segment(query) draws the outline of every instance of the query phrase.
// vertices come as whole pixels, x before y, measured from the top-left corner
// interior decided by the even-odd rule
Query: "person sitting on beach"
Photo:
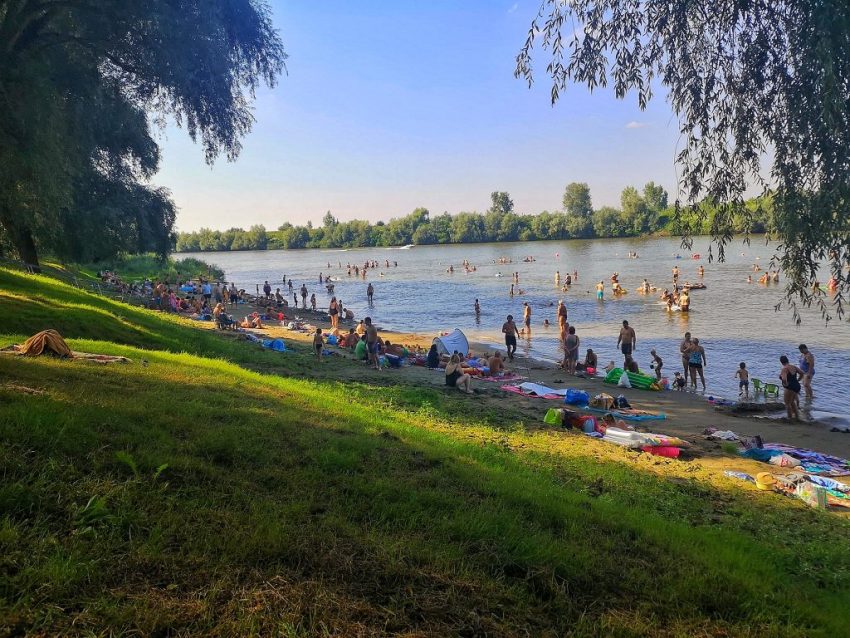
[[[357,325],[355,330],[357,335],[361,336],[365,334],[366,330],[365,324],[363,320],[361,320],[358,325]]]
[[[506,371],[503,359],[502,359],[499,351],[497,351],[488,359],[489,375],[490,377],[501,376]]]
[[[585,361],[576,363],[576,370],[586,370],[589,368],[596,370],[598,362],[598,358],[596,354],[593,350],[589,348],[586,352]]]
[[[346,321],[350,321],[354,319],[354,315],[353,311],[347,308],[344,311],[344,318]]]
[[[245,316],[244,320],[242,321],[240,325],[242,328],[246,328],[263,329],[264,327],[262,324],[259,314],[255,312],[250,315]]]
[[[361,335],[354,348],[354,356],[356,360],[366,360],[368,355],[368,347],[366,342],[366,338],[365,334]]]
[[[349,348],[354,348],[357,344],[360,339],[353,328],[350,328],[348,333],[343,339],[340,344],[342,347]]]
[[[426,362],[426,367],[430,369],[436,369],[440,367],[440,359],[436,344],[432,344],[427,355]]]
[[[394,356],[399,357],[403,356],[403,348],[396,344],[392,344],[389,339],[384,341],[384,354],[390,354]]]
[[[674,374],[673,388],[679,391],[683,391],[686,386],[686,380],[679,371],[675,371]]]
[[[624,363],[624,369],[628,372],[639,373],[639,367],[636,361],[630,355],[626,355]]]
[[[450,387],[457,387],[468,394],[473,394],[471,387],[471,383],[472,377],[468,374],[464,373],[461,364],[459,355],[455,352],[451,357],[445,371],[446,372],[445,381],[446,385]]]

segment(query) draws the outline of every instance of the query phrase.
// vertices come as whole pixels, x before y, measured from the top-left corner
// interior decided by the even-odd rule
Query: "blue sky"
[[[258,222],[275,229],[285,221],[295,223],[318,222],[327,209],[343,220],[358,218],[374,221],[406,214],[421,205],[436,213],[487,209],[492,190],[507,190],[521,214],[559,209],[564,186],[574,180],[590,184],[594,205],[617,205],[622,187],[656,180],[673,194],[677,177],[673,160],[678,137],[677,122],[660,94],[641,113],[634,96],[617,101],[611,92],[572,87],[552,108],[543,54],[538,52],[537,80],[533,89],[513,76],[514,58],[538,9],[537,1],[436,0],[427,2],[274,2],[270,3],[289,57],[288,71],[274,90],[261,90],[255,105],[256,123],[236,163],[220,160],[211,168],[204,164],[201,147],[192,144],[184,131],[169,127],[163,139],[163,167],[154,182],[170,188],[179,207],[178,229],[245,227]]]

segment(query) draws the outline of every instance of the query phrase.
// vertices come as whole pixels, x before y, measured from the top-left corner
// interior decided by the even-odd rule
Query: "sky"
[[[574,85],[551,106],[544,54],[538,50],[534,88],[513,76],[516,55],[539,8],[538,0],[431,0],[427,2],[271,1],[274,20],[288,54],[287,71],[274,89],[259,91],[253,108],[256,122],[236,163],[221,158],[211,168],[204,163],[202,148],[190,141],[184,130],[169,126],[162,135],[163,163],[154,183],[170,188],[178,207],[177,230],[183,231],[264,225],[271,230],[287,223],[319,222],[328,209],[339,219],[385,220],[407,214],[421,205],[433,213],[487,210],[491,191],[509,191],[519,214],[559,209],[565,185],[574,181],[589,183],[594,206],[617,205],[623,187],[654,181],[676,194],[675,154],[679,136],[677,121],[661,95],[656,96],[645,111],[639,110],[635,94],[618,101],[610,90],[590,91]]]

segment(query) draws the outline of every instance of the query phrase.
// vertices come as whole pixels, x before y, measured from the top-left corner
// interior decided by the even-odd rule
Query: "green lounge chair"
[[[764,392],[766,397],[772,395],[778,397],[779,393],[779,389],[776,384],[766,383],[764,386]]]

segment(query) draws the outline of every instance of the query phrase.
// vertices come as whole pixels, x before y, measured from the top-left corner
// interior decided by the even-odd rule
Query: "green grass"
[[[666,477],[625,450],[599,455],[599,445],[581,436],[536,430],[516,412],[485,413],[456,393],[404,384],[403,375],[375,375],[384,387],[333,381],[334,372],[351,362],[330,360],[319,378],[306,352],[268,353],[175,320],[84,293],[52,280],[0,270],[0,307],[8,320],[0,346],[60,321],[73,349],[129,356],[133,363],[112,365],[0,356],[0,634],[67,635],[340,635],[839,636],[850,626],[850,534],[845,520],[809,510],[781,497],[727,489],[700,473],[698,465],[649,458],[672,468]]]

